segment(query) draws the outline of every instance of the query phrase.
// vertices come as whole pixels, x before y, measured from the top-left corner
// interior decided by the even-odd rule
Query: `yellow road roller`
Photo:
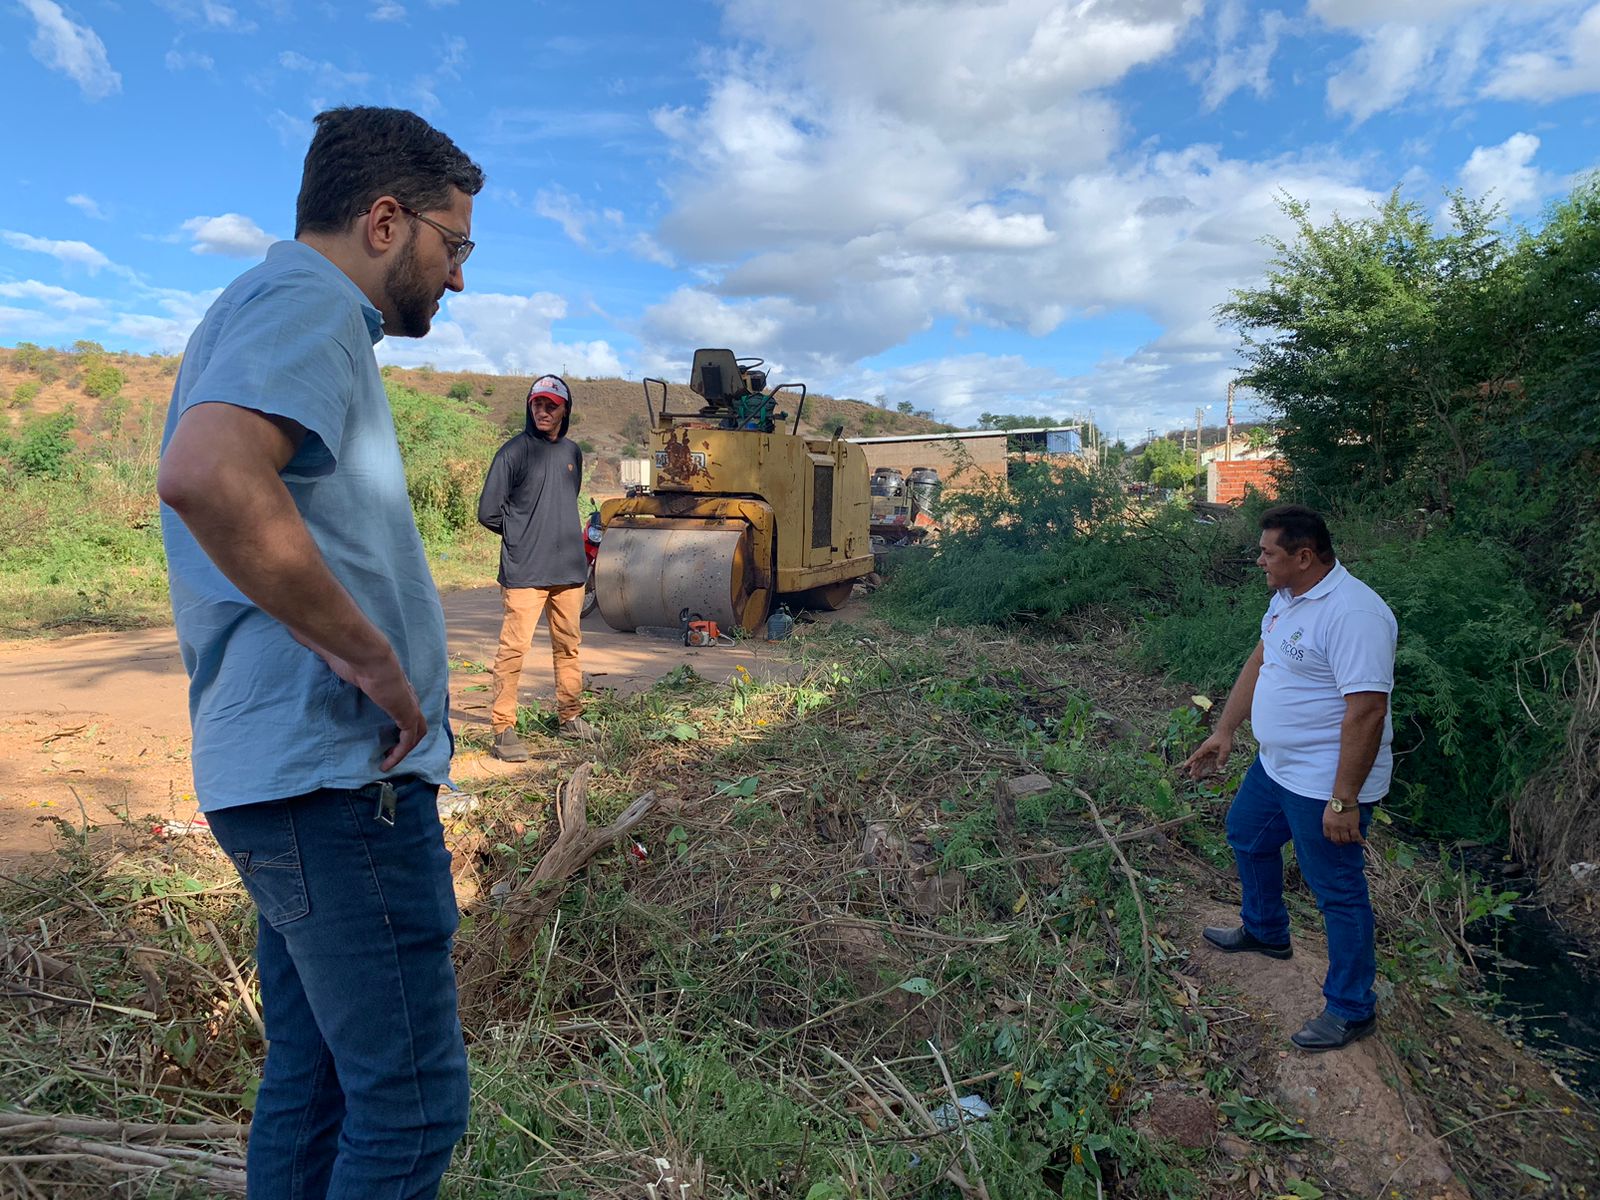
[[[703,403],[689,411],[673,411],[666,381],[647,378],[643,384],[654,452],[654,484],[648,492],[606,501],[601,508],[603,533],[595,569],[595,591],[601,615],[612,628],[677,627],[691,619],[714,621],[724,630],[760,631],[777,596],[806,607],[837,608],[848,600],[854,582],[874,568],[869,533],[870,500],[866,460],[860,447],[843,440],[838,429],[831,438],[801,437],[798,432],[807,392],[803,383],[769,387],[761,358],[736,358],[731,350],[706,348],[694,353],[689,388]],[[790,398],[797,404],[792,420],[776,407]]]

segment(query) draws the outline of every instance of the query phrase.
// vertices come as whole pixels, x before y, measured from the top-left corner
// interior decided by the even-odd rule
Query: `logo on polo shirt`
[[[1303,627],[1294,632],[1290,637],[1283,639],[1280,645],[1281,652],[1299,662],[1304,661],[1305,653],[1304,647],[1298,645],[1304,633]]]

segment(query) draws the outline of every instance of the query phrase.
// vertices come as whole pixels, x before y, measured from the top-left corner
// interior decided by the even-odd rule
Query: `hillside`
[[[138,428],[142,414],[163,415],[180,359],[176,356],[144,355],[106,351],[94,343],[80,342],[71,350],[42,349],[25,344],[0,350],[0,403],[5,421],[0,434],[17,429],[31,414],[51,414],[72,406],[77,416],[76,437],[81,447],[101,432],[118,431],[136,443],[145,431]],[[642,453],[647,427],[641,383],[625,379],[571,377],[575,405],[570,435],[586,449],[591,483],[601,488],[618,480],[618,460]],[[424,393],[447,398],[481,415],[500,430],[521,429],[524,398],[533,377],[439,371],[423,368],[384,367],[384,377]],[[842,424],[846,436],[910,434],[951,428],[925,416],[881,409],[862,401],[813,394],[807,398],[800,428],[806,433],[830,432]],[[694,398],[686,386],[672,385],[674,405],[687,407]]]

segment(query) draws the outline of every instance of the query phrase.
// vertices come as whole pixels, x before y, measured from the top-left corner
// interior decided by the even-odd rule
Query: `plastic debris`
[[[437,805],[439,818],[443,819],[462,815],[476,809],[480,802],[476,795],[457,789],[448,789],[440,793]]]
[[[152,826],[152,833],[158,838],[172,838],[210,833],[209,823],[202,814],[190,820],[177,820],[158,823]]]
[[[959,1123],[963,1123],[988,1119],[993,1113],[993,1109],[979,1096],[974,1093],[958,1098],[960,1113]],[[930,1115],[934,1122],[943,1130],[953,1129],[958,1123],[955,1106],[947,1103],[933,1111]]]

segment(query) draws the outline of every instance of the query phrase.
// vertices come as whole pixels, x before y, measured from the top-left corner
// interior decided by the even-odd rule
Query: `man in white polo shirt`
[[[1290,1040],[1308,1052],[1337,1049],[1371,1033],[1376,1026],[1374,924],[1364,871],[1364,838],[1374,807],[1388,793],[1392,772],[1390,704],[1398,625],[1384,601],[1336,560],[1325,520],[1310,508],[1283,504],[1262,514],[1259,564],[1274,592],[1262,623],[1262,638],[1244,665],[1213,733],[1184,764],[1194,778],[1220,771],[1231,754],[1235,730],[1248,717],[1260,748],[1228,812],[1227,831],[1242,884],[1241,926],[1205,929],[1206,940],[1226,952],[1253,951],[1284,960],[1292,955],[1288,914],[1282,895],[1282,846],[1292,838],[1299,866],[1323,913],[1329,956],[1324,1012],[1309,1020]]]

